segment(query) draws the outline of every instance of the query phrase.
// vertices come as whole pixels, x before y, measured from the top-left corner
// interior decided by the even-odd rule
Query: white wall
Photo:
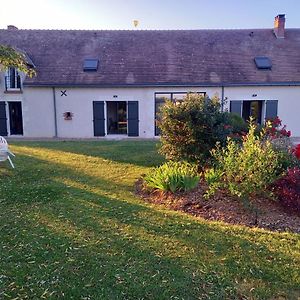
[[[7,92],[5,89],[5,78],[6,72],[0,72],[0,101],[21,101],[22,108],[23,126],[23,137],[52,137],[55,135],[54,126],[54,118],[53,101],[52,88],[37,88],[39,89],[23,87],[21,91],[16,90]],[[10,133],[9,128],[9,120],[8,107],[6,112],[7,118],[7,122],[8,134]],[[25,77],[24,73],[20,73],[22,82]]]
[[[26,88],[25,86],[23,94],[23,106],[22,104],[23,112],[24,136],[27,137],[55,137],[54,107],[53,102],[53,93],[51,88]]]
[[[292,136],[300,137],[300,120],[299,122],[300,114],[300,86],[287,86],[281,87],[273,86],[271,87],[226,87],[224,90],[224,97],[227,97],[227,108],[229,108],[229,104],[230,100],[278,100],[278,115],[281,120],[283,124],[287,125],[287,129],[292,131]],[[253,95],[258,95],[254,97]]]
[[[72,137],[89,138],[94,137],[93,126],[93,101],[139,101],[139,136],[143,138],[154,138],[154,92],[182,92],[191,91],[206,92],[210,95],[214,95],[216,92],[220,97],[221,88],[195,88],[192,87],[188,88],[113,88],[56,88],[57,113],[58,137]],[[73,113],[73,120],[64,120],[63,113],[69,111]],[[67,96],[61,96],[61,91],[63,91],[66,90]]]
[[[94,137],[93,128],[93,101],[139,101],[139,136],[143,138],[154,138],[154,92],[185,92],[189,91],[198,92],[206,92],[210,97],[216,95],[221,98],[222,92],[221,87],[201,87],[173,88],[168,87],[162,88],[155,88],[151,87],[147,88],[55,88],[58,137],[83,138],[90,138]],[[0,76],[0,101],[22,101],[24,133],[24,137],[51,137],[55,136],[55,130],[53,96],[52,88],[35,88],[25,87],[22,94],[8,94],[4,93],[4,76]],[[235,100],[278,100],[278,115],[291,131],[293,136],[300,136],[300,127],[299,123],[300,107],[300,87],[275,87],[224,87],[224,97],[227,97],[227,109],[229,106],[229,102]],[[64,120],[63,113],[68,111],[73,112],[73,120]],[[61,91],[66,90],[67,96],[61,96]]]

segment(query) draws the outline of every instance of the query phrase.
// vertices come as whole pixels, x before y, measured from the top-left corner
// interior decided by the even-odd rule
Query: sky
[[[21,29],[138,29],[203,29],[236,28],[273,28],[274,18],[277,14],[286,14],[286,27],[293,28],[300,28],[300,0],[104,0],[0,0],[0,28],[5,28],[9,25],[14,25]],[[134,20],[138,20],[138,27],[134,27]]]

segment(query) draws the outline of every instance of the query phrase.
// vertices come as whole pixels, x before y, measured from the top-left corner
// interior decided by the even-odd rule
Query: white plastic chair
[[[14,168],[14,165],[10,157],[10,155],[12,156],[16,156],[9,150],[8,145],[6,139],[1,136],[0,137],[0,162],[8,160],[13,168]]]

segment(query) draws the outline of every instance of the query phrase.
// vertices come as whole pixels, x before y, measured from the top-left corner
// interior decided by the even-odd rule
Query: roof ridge
[[[21,28],[21,29],[14,30],[14,32],[19,31],[75,31],[82,32],[86,31],[95,32],[95,31],[100,32],[106,31],[111,32],[121,31],[122,32],[147,32],[152,31],[156,32],[165,31],[250,31],[272,30],[274,28],[208,28],[200,29],[202,28],[196,29],[25,29]],[[11,31],[8,29],[2,28],[0,31]],[[285,28],[288,29],[300,29],[300,28]]]

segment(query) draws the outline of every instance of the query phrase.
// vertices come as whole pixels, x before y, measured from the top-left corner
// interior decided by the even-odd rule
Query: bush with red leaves
[[[296,167],[294,168],[288,169],[287,173],[282,177],[273,183],[272,188],[275,195],[278,199],[281,204],[282,205],[289,210],[296,212],[300,215],[300,168]]]
[[[299,144],[295,147],[294,152],[294,154],[297,158],[298,159],[300,160],[300,144]]]
[[[272,139],[275,139],[285,137],[290,137],[292,132],[286,129],[286,125],[282,125],[282,122],[280,118],[278,117],[276,117],[274,118],[266,120],[269,122],[269,126],[266,129],[266,135]]]

